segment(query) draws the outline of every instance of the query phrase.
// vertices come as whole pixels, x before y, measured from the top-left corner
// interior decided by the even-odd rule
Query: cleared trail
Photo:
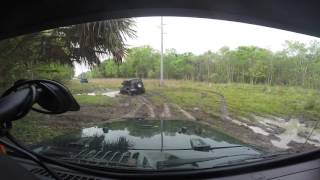
[[[171,111],[167,103],[164,103],[163,106],[163,111],[160,116],[160,117],[165,118],[171,118]]]
[[[181,108],[179,105],[171,103],[171,105],[175,107],[187,118],[191,120],[196,120],[196,118],[190,114],[190,113]]]

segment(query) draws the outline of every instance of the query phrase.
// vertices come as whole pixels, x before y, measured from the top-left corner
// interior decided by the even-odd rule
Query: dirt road
[[[183,116],[183,119],[196,120],[196,118],[178,105],[173,103],[168,102],[164,102],[162,106],[158,107],[152,103],[153,102],[148,99],[148,97],[144,95],[139,95],[141,96],[132,97],[131,102],[135,102],[135,105],[130,112],[123,116],[121,117],[126,118],[135,118],[135,117],[151,119],[175,119],[179,113],[180,113],[179,117]],[[174,112],[175,116],[173,116],[171,112]]]

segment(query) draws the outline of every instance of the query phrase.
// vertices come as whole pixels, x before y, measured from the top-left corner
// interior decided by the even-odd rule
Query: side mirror
[[[80,108],[79,104],[76,101],[72,95],[66,87],[59,83],[54,81],[42,80],[44,81],[39,82],[38,86],[40,91],[36,102],[37,103],[43,108],[50,112],[52,114],[58,114],[63,113],[69,111],[78,111]],[[38,110],[33,108],[33,110]]]
[[[61,84],[55,81],[47,80],[18,80],[13,86],[3,93],[0,99],[0,137],[5,135],[12,126],[12,121],[20,119],[24,117],[31,109],[37,112],[47,114],[60,114],[69,111],[76,111],[81,108],[67,88]],[[38,109],[33,107],[34,103],[38,103],[43,109]]]
[[[0,121],[10,121],[20,119],[26,115],[31,109],[35,111],[40,113],[51,114],[60,114],[69,111],[77,111],[81,108],[67,88],[60,83],[55,81],[47,80],[19,80],[1,96],[0,101]],[[44,109],[39,109],[32,107],[36,103]]]

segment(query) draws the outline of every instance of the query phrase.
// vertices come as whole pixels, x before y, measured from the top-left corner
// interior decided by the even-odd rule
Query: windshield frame
[[[88,15],[74,16],[68,20],[66,16],[60,19],[52,20],[52,22],[39,22],[33,25],[27,24],[25,28],[16,28],[16,31],[9,32],[8,30],[7,34],[1,35],[1,38],[5,37],[9,37],[15,35],[38,30],[63,24],[64,25],[72,23],[79,22],[96,19],[102,19],[101,14],[125,17],[141,14],[144,12],[144,14],[160,14],[159,10],[154,13],[152,9],[146,10],[136,11],[132,10],[129,12],[125,7],[123,8],[127,11],[122,13],[116,12],[107,12],[103,13],[95,11]],[[317,150],[307,151],[300,153],[294,154],[291,156],[258,162],[254,162],[249,165],[243,165],[235,164],[236,168],[234,169],[228,165],[229,170],[228,173],[232,173],[240,169],[255,170],[259,168],[273,168],[279,166],[283,166],[303,162],[314,159],[320,157],[320,148],[315,149]],[[201,10],[188,10],[190,11],[183,10],[175,11],[178,9],[171,9],[171,14],[184,14],[193,17],[197,15],[203,17],[208,17],[213,18],[209,11]],[[276,23],[268,22],[257,19],[253,17],[249,17],[249,19],[245,18],[239,18],[246,22],[256,22],[256,24],[259,24],[272,25],[282,28],[288,28],[288,25],[283,25]],[[195,172],[212,173],[211,171],[216,171],[212,169],[208,170],[206,169],[195,170]],[[228,15],[223,15],[222,19],[238,19],[230,14]],[[307,31],[298,28],[294,28],[294,25],[290,25],[290,28],[294,29],[298,29],[303,32]],[[217,169],[217,172],[225,171],[226,169],[221,170]],[[86,9],[85,5],[82,9]],[[253,165],[253,169],[249,168]],[[142,6],[139,3],[138,6]],[[30,4],[31,6],[35,4]],[[79,12],[81,11],[79,8]]]

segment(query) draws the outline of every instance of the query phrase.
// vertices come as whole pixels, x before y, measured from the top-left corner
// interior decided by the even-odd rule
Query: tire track
[[[140,95],[139,99],[148,109],[149,111],[149,115],[151,118],[155,118],[156,117],[155,113],[154,108],[151,102],[146,99],[145,97],[141,96]]]
[[[222,119],[227,120],[232,120],[232,119],[229,115],[228,108],[227,110],[227,105],[224,95],[220,93],[212,91],[209,91],[212,93],[216,95],[220,98],[220,104],[221,102],[220,110],[222,115]]]
[[[174,103],[170,103],[167,99],[168,98],[163,98],[168,102],[163,102],[163,108],[161,114],[160,112],[156,112],[160,114],[156,114],[155,112],[155,108],[156,108],[151,101],[149,101],[146,97],[142,95],[143,96],[138,96],[134,98],[131,99],[131,103],[133,103],[133,102],[137,104],[135,108],[133,108],[130,112],[123,116],[123,118],[135,118],[141,112],[147,112],[149,118],[153,118],[153,119],[157,117],[168,119],[169,119],[172,117],[172,113],[170,112],[174,111],[170,108],[170,106],[173,107],[185,117],[190,120],[196,120],[196,118],[190,113],[178,105]]]
[[[163,111],[160,116],[160,117],[165,118],[170,118],[171,116],[171,112],[169,107],[167,103],[164,103],[163,106]]]
[[[232,120],[232,118],[230,117],[228,109],[226,100],[223,94],[215,91],[209,90],[200,90],[201,92],[205,92],[210,93],[215,95],[219,98],[220,106],[221,118],[224,120]],[[179,111],[183,113],[182,114],[190,119],[197,119],[194,117],[188,112],[184,110],[179,106],[177,104],[169,103],[172,105],[178,108]],[[163,98],[166,102],[169,102],[168,98],[160,93],[158,93],[156,94]],[[190,90],[189,88],[184,90],[191,91],[200,91],[197,89],[191,88]]]
[[[135,118],[137,114],[140,110],[144,104],[137,100],[137,98],[133,98],[132,97],[131,102],[134,101],[138,102],[138,105],[135,107],[137,108],[135,108],[125,115],[124,114],[123,118]]]
[[[195,120],[197,119],[188,112],[181,108],[179,105],[171,103],[171,105],[175,107],[186,117],[191,120]]]
[[[144,112],[145,110],[146,109],[148,110],[148,116],[151,118],[155,118],[156,116],[154,109],[154,108],[151,102],[146,99],[146,98],[142,96],[138,96],[140,97],[132,98],[131,103],[134,102],[138,104],[136,107],[127,114],[122,117],[125,118],[136,118],[138,113],[142,111]],[[144,108],[145,106],[146,108]]]
[[[171,112],[175,112],[171,110],[170,109],[169,105],[176,108],[177,110],[183,114],[183,116],[184,116],[188,119],[192,120],[196,120],[196,118],[188,112],[182,108],[178,105],[170,102],[167,97],[161,94],[162,93],[158,93],[152,92],[155,94],[161,97],[165,101],[163,105],[163,111],[160,115],[160,117],[168,116],[166,117],[168,118],[172,117],[172,116]]]

